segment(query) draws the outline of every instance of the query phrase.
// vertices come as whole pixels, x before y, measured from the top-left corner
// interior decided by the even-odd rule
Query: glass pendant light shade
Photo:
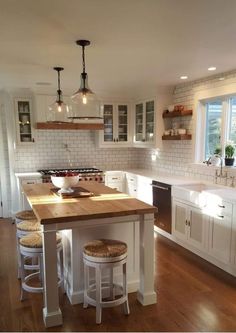
[[[79,40],[75,42],[77,45],[82,46],[82,57],[83,71],[80,77],[81,81],[79,90],[74,93],[71,97],[72,101],[71,110],[70,114],[72,114],[70,118],[81,119],[98,118],[102,118],[101,104],[98,98],[94,92],[89,88],[88,83],[88,76],[85,70],[85,55],[84,51],[86,46],[90,45],[90,41],[86,40]]]
[[[64,122],[68,121],[69,109],[68,105],[66,104],[62,101],[59,104],[58,101],[55,101],[55,102],[48,106],[49,111],[47,114],[47,121],[50,122]]]
[[[81,83],[80,87],[78,91],[72,95],[71,100],[72,98],[72,112],[74,117],[77,118],[96,118],[102,116],[100,113],[101,113],[101,105],[99,100],[96,95],[88,86],[88,78],[87,73],[81,73]]]
[[[50,122],[66,122],[68,121],[69,111],[69,106],[63,102],[62,91],[60,88],[60,71],[61,71],[65,68],[59,67],[54,67],[54,70],[56,70],[58,74],[58,83],[57,98],[55,102],[48,106],[49,112],[48,110],[47,117],[47,121]]]

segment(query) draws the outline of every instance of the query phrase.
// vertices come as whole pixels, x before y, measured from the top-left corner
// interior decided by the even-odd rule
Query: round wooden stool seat
[[[30,220],[37,219],[33,211],[34,210],[23,210],[25,211],[20,211],[15,214],[15,217],[20,220]]]
[[[25,220],[21,222],[16,225],[16,228],[21,231],[32,232],[40,231],[41,229],[41,224],[36,220]]]
[[[121,241],[106,239],[100,239],[91,241],[84,245],[83,255],[84,269],[84,308],[86,308],[89,304],[96,307],[96,323],[100,324],[102,316],[102,308],[117,306],[123,304],[125,314],[129,314],[128,294],[127,283],[126,262],[127,264],[127,244]],[[113,268],[122,267],[123,275],[123,282],[122,287],[113,281]],[[91,284],[89,269],[95,269],[95,283]],[[102,273],[103,269],[109,272],[109,281],[102,281]],[[107,302],[107,292],[109,292],[109,299]]]
[[[29,234],[21,238],[20,238],[19,242],[21,246],[29,248],[41,248],[43,247],[42,240],[42,234],[39,232],[36,232]],[[58,233],[56,236],[57,242],[58,245],[61,241],[61,237]]]
[[[111,258],[118,257],[126,253],[127,251],[127,244],[123,242],[115,240],[105,239],[101,239],[99,240],[94,240],[85,244],[84,249],[84,253],[88,256],[102,258]]]

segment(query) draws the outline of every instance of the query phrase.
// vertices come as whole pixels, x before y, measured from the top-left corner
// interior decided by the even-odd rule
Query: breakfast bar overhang
[[[39,221],[42,225],[43,236],[44,262],[44,301],[43,316],[46,328],[62,324],[62,314],[59,305],[59,301],[57,280],[56,232],[63,230],[68,233],[65,257],[65,264],[67,272],[66,291],[71,303],[74,304],[82,302],[81,297],[81,284],[79,280],[81,279],[82,260],[80,259],[83,242],[89,238],[94,238],[108,233],[113,239],[121,237],[119,234],[134,240],[130,249],[130,255],[134,258],[138,256],[138,282],[137,299],[143,305],[147,305],[156,303],[156,293],[154,290],[154,215],[156,208],[120,192],[95,182],[80,182],[80,186],[89,191],[94,193],[94,196],[83,198],[70,198],[62,199],[51,192],[52,184],[43,184],[23,185],[23,191]],[[127,235],[132,230],[132,236]],[[137,252],[135,246],[139,246]]]

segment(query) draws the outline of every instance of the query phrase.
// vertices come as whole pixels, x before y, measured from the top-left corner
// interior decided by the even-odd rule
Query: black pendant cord
[[[58,91],[57,89],[58,97],[58,104],[61,104],[62,100],[61,99],[62,92],[60,86],[60,70],[57,70],[58,74]]]
[[[84,75],[85,73],[85,46],[82,46],[82,56],[83,70]]]

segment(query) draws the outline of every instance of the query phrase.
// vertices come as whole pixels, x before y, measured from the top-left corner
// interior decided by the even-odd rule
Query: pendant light
[[[60,72],[65,69],[62,67],[56,67],[52,68],[56,71],[57,71],[58,78],[58,82],[57,97],[55,102],[49,106],[49,111],[47,119],[47,121],[52,122],[52,121],[57,122],[64,122],[68,121],[69,109],[69,107],[63,102],[62,91],[60,85]]]
[[[83,70],[80,76],[81,83],[80,84],[80,88],[73,94],[71,98],[73,103],[72,107],[73,111],[73,116],[68,118],[80,119],[97,118],[102,118],[101,115],[100,103],[95,93],[89,88],[88,83],[88,76],[86,72],[85,63],[85,47],[90,45],[90,41],[86,40],[76,40],[76,44],[82,47],[82,62]]]

